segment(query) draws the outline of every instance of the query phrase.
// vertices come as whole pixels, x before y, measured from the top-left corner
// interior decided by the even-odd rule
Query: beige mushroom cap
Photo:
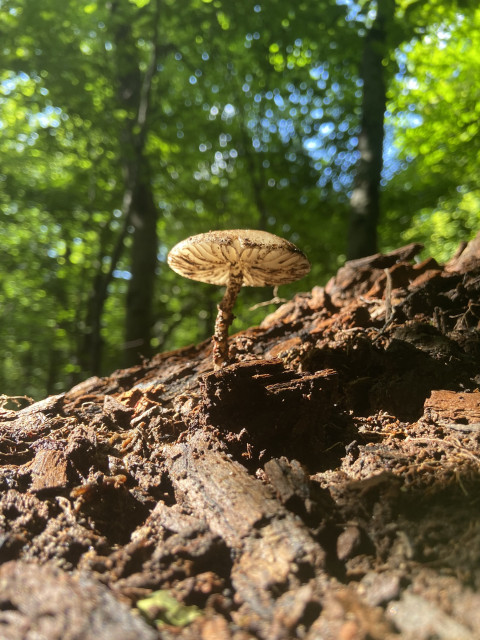
[[[226,285],[232,272],[244,274],[242,286],[273,286],[292,282],[301,278],[309,272],[310,264],[305,255],[292,243],[266,231],[240,229],[234,230],[214,231],[190,237],[174,246],[168,256],[168,263],[174,271],[185,277],[202,282],[219,285]]]

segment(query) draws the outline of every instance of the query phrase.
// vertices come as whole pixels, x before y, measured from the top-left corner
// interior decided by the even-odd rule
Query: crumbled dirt
[[[213,372],[210,342],[159,355],[141,366],[117,372],[104,379],[92,378],[65,393],[18,410],[0,409],[0,637],[9,640],[29,638],[100,638],[127,637],[196,639],[417,640],[474,640],[480,636],[480,235],[445,266],[430,259],[415,264],[418,244],[346,264],[326,286],[294,297],[256,327],[230,338],[235,363]],[[142,618],[135,603],[162,589],[183,605],[198,608],[193,620],[156,622]]]

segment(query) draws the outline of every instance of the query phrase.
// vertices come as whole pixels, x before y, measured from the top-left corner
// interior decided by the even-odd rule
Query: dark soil
[[[211,361],[211,342],[159,355],[143,365],[86,381],[67,392],[19,410],[0,409],[0,639],[10,640],[199,639],[416,640],[474,640],[480,637],[480,235],[446,266],[431,259],[416,264],[417,244],[346,264],[326,286],[294,297],[258,326],[230,338],[236,363],[214,373]],[[180,618],[171,617],[170,605],[155,605],[144,618],[135,604],[160,590],[179,603]],[[198,614],[192,622],[184,616],[188,610]]]

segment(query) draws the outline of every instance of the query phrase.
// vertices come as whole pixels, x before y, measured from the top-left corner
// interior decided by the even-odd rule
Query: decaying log
[[[265,638],[285,638],[304,615],[305,607],[314,601],[314,590],[311,581],[324,567],[325,553],[302,522],[282,506],[263,483],[249,475],[245,468],[220,450],[216,440],[200,431],[186,443],[176,445],[168,450],[167,464],[175,491],[179,496],[180,501],[194,512],[205,514],[209,528],[227,543],[235,557],[231,572],[231,579],[237,601],[243,605],[233,616],[235,620],[247,619],[249,629]],[[290,626],[279,628],[278,619],[286,615],[285,602],[290,605],[297,601],[297,615],[290,614]],[[310,583],[307,599],[303,589],[298,603],[296,595],[299,588]],[[281,592],[281,599],[275,596]]]
[[[159,355],[142,365],[85,381],[71,390],[18,410],[0,409],[0,638],[19,640],[30,637],[87,638],[282,640],[286,639],[325,640],[428,640],[433,637],[475,640],[480,626],[480,518],[477,505],[480,486],[480,258],[477,239],[445,267],[428,258],[415,264],[418,244],[346,264],[326,286],[295,296],[257,326],[229,338],[235,363],[213,372],[210,341]],[[179,605],[174,617],[164,604],[141,609],[151,617],[143,619],[136,605],[158,592],[169,594],[165,601]],[[182,606],[196,615],[182,619]]]

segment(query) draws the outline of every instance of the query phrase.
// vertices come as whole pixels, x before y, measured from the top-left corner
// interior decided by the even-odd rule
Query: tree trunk
[[[123,225],[116,237],[114,246],[110,254],[109,270],[105,274],[102,269],[102,263],[106,253],[105,249],[107,232],[106,228],[100,232],[97,273],[94,278],[87,304],[85,316],[85,333],[79,344],[78,360],[83,370],[88,372],[92,375],[100,375],[102,367],[103,346],[102,331],[102,318],[104,309],[108,296],[108,289],[124,249],[124,243],[127,232],[129,218],[124,218]]]
[[[130,21],[124,17],[117,21],[115,36],[117,54],[119,98],[132,116],[125,123],[123,134],[123,156],[122,160],[125,183],[125,189],[122,208],[126,228],[131,229],[130,278],[126,303],[125,343],[124,348],[126,365],[132,365],[150,354],[150,344],[153,310],[155,271],[157,260],[157,212],[149,176],[148,162],[145,156],[145,146],[148,130],[148,117],[151,106],[152,83],[157,67],[160,48],[158,44],[161,0],[155,0],[151,17],[151,46],[150,59],[144,73],[141,69],[141,61],[131,55],[138,50],[132,33]],[[126,8],[117,3],[112,6],[112,16]],[[162,51],[167,52],[170,48],[164,44]]]
[[[151,355],[151,347],[150,342],[153,323],[153,302],[156,273],[158,244],[156,227],[157,223],[157,209],[148,182],[139,185],[134,195],[132,206],[131,224],[133,228],[130,269],[131,277],[128,288],[126,311],[126,325],[124,350],[126,366],[130,366]]]
[[[356,173],[354,187],[350,202],[350,216],[348,233],[347,260],[355,259],[374,254],[377,250],[377,227],[380,215],[380,184],[383,161],[384,119],[386,104],[386,89],[384,61],[387,47],[386,41],[393,18],[395,6],[395,0],[379,0],[376,18],[364,41],[361,75],[363,86],[361,129],[358,139],[358,148],[360,155]]]

